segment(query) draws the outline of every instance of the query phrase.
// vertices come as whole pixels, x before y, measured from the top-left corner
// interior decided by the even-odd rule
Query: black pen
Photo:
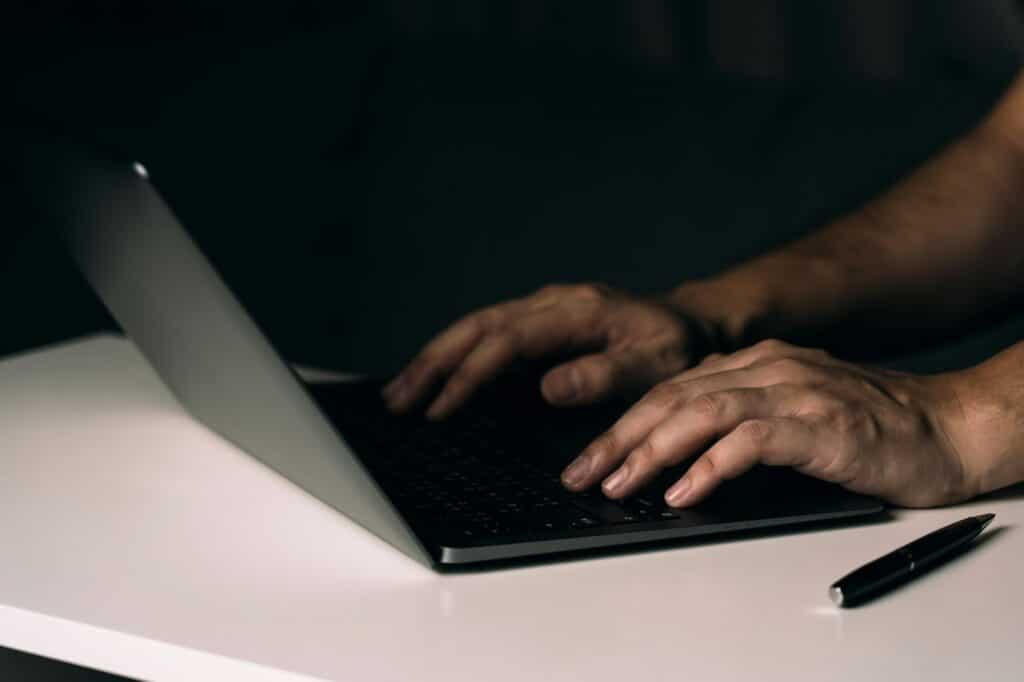
[[[984,514],[963,519],[926,535],[851,572],[833,584],[829,589],[829,595],[836,605],[842,607],[855,606],[883,593],[890,588],[922,572],[942,558],[963,547],[977,537],[994,518],[995,514]]]

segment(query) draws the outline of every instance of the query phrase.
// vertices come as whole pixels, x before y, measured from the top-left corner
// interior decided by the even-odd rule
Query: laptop
[[[868,519],[885,509],[879,501],[785,469],[762,467],[726,483],[704,503],[687,510],[670,509],[662,501],[663,490],[682,473],[676,468],[626,502],[612,502],[596,491],[574,495],[559,485],[559,472],[587,442],[608,427],[626,406],[613,404],[593,409],[556,410],[543,405],[535,375],[526,369],[492,385],[459,414],[441,423],[389,413],[378,393],[380,384],[371,380],[324,384],[305,384],[282,358],[206,258],[156,189],[156,181],[140,163],[112,159],[84,146],[62,140],[35,144],[27,156],[25,179],[40,209],[59,227],[84,276],[157,373],[191,414],[221,436],[409,557],[438,570],[576,553],[627,548],[742,531],[794,527],[812,522]]]

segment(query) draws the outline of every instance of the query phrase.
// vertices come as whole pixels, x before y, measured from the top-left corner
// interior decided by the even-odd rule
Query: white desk
[[[401,555],[189,419],[127,341],[99,336],[0,362],[0,543],[0,644],[144,679],[488,680],[739,680],[992,680],[1024,677],[1024,536],[1017,527],[1024,516],[1023,490],[952,509],[898,512],[895,522],[750,540],[699,544],[655,552],[464,575],[439,576]],[[995,511],[997,534],[968,555],[867,607],[842,613],[827,602],[826,585],[854,566],[959,517]]]

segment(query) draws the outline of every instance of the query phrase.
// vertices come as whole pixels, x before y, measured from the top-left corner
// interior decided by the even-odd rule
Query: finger
[[[581,490],[595,483],[623,460],[655,428],[688,402],[701,395],[741,388],[763,388],[777,383],[774,373],[744,368],[735,370],[712,373],[683,382],[674,381],[661,384],[653,389],[567,467],[562,478],[564,485],[573,490]]]
[[[483,338],[475,349],[470,352],[454,372],[437,398],[427,411],[427,416],[434,420],[447,416],[472,396],[482,384],[492,379],[505,367],[518,357],[537,357],[554,350],[573,346],[583,336],[575,324],[557,311],[542,310],[517,317],[503,329],[494,331]]]
[[[562,473],[561,479],[564,486],[572,490],[578,491],[588,488],[599,480],[616,465],[659,423],[668,417],[675,405],[667,392],[656,393],[656,397],[652,397],[652,392],[628,411],[608,430],[587,446],[584,450]]]
[[[794,392],[790,387],[773,387],[766,388],[744,388],[702,394],[684,404],[649,433],[628,455],[620,467],[604,481],[602,487],[606,495],[613,498],[621,498],[632,494],[648,483],[663,470],[695,455],[716,439],[726,435],[743,422],[752,419],[778,416],[789,413]]]
[[[556,367],[547,372],[542,380],[541,391],[547,401],[555,405],[582,405],[594,403],[616,393],[625,393],[635,390],[640,390],[659,380],[651,367],[650,353],[638,350],[590,354]]]
[[[443,418],[471,397],[482,384],[492,379],[505,367],[518,357],[536,358],[560,349],[569,349],[597,342],[604,333],[587,319],[567,315],[559,309],[545,308],[514,316],[504,327],[493,330],[480,341],[476,349],[471,351],[453,373],[447,384],[428,412],[430,418]]]
[[[737,477],[759,463],[776,466],[804,467],[813,458],[818,438],[815,427],[810,421],[796,418],[760,418],[744,421],[695,461],[683,477],[665,493],[665,503],[675,507],[691,506],[706,498],[724,481]]]
[[[426,392],[444,376],[454,371],[488,335],[514,329],[518,320],[528,308],[526,301],[517,300],[490,307],[472,314],[456,323],[432,340],[409,366],[384,388],[383,395],[394,410],[405,411],[422,399]],[[526,320],[530,319],[533,315],[526,315]]]
[[[499,323],[498,319],[509,313],[498,306],[491,309],[472,314],[457,322],[430,341],[411,363],[391,382],[384,388],[383,395],[392,409],[399,412],[407,410],[420,400],[427,391],[443,376],[459,365],[481,341],[493,325]]]
[[[440,393],[426,411],[426,416],[431,419],[441,419],[447,416],[472,396],[479,386],[494,376],[515,358],[519,351],[511,337],[507,335],[492,335],[486,337],[466,358],[448,380]]]

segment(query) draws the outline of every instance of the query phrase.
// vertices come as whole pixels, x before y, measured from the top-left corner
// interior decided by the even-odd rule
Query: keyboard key
[[[600,521],[596,517],[585,515],[581,515],[574,520],[571,524],[573,528],[593,528],[602,525]]]
[[[571,524],[567,524],[553,519],[538,519],[532,526],[538,530],[547,531],[563,530],[571,527]]]
[[[562,488],[558,472],[534,467],[530,462],[517,456],[536,434],[511,433],[491,418],[481,419],[467,411],[444,423],[433,423],[417,418],[397,419],[366,396],[350,401],[337,397],[330,410],[347,436],[374,476],[400,508],[416,522],[437,529],[443,537],[479,540],[496,537],[590,529],[612,524],[661,522],[678,518],[678,513],[668,510],[658,495],[645,494],[624,502],[613,502],[598,493],[578,496]]]

